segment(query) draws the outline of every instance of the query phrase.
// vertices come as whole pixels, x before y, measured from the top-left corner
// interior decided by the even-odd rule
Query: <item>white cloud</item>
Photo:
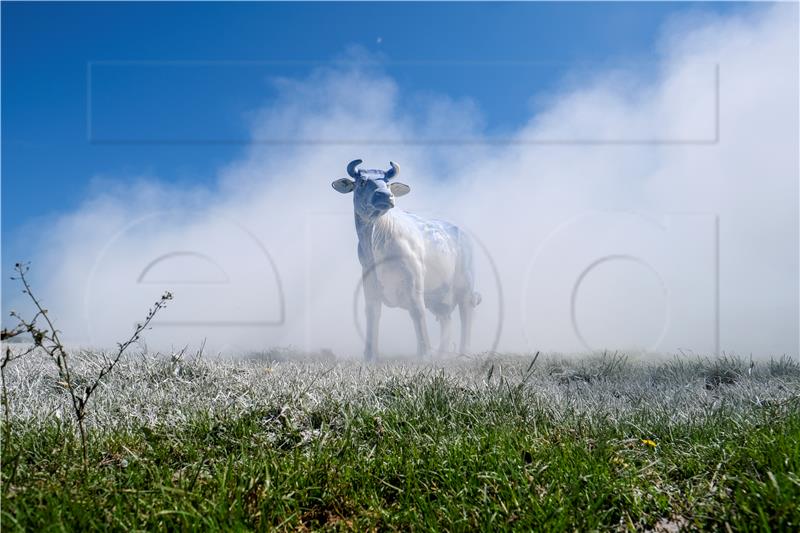
[[[147,336],[151,344],[181,345],[207,338],[212,346],[233,351],[289,344],[308,349],[330,348],[344,356],[362,352],[351,314],[359,276],[350,199],[336,194],[328,183],[343,175],[346,162],[359,157],[370,166],[402,165],[401,179],[413,188],[400,207],[454,219],[475,234],[496,266],[504,293],[502,350],[583,350],[571,323],[571,303],[583,339],[595,348],[652,348],[669,351],[681,348],[707,353],[715,348],[716,249],[714,229],[719,221],[719,336],[721,349],[743,353],[798,353],[798,54],[797,5],[782,5],[731,17],[676,21],[667,26],[655,78],[609,69],[551,95],[515,136],[518,140],[706,140],[715,138],[714,68],[719,65],[719,143],[691,144],[532,144],[460,146],[311,144],[274,146],[255,144],[221,173],[216,190],[187,193],[150,181],[115,188],[87,200],[82,208],[61,218],[32,255],[36,270],[48,272],[38,287],[64,330],[80,343],[106,344],[122,337],[163,289],[170,288],[177,298],[162,318],[171,321],[201,321],[200,326],[161,326]],[[391,76],[365,64],[321,68],[305,79],[279,79],[280,97],[253,117],[252,138],[363,139],[413,139],[481,136],[485,124],[474,102],[427,95],[403,95]],[[478,254],[479,288],[485,298],[479,309],[475,349],[491,348],[501,307],[487,255]],[[404,312],[388,311],[381,331],[385,351],[413,351],[413,330]],[[230,284],[183,284],[194,257],[199,269],[223,269]],[[159,257],[157,280],[138,284],[142,269]],[[273,261],[286,303],[283,323],[275,326],[281,315]],[[604,256],[612,256],[587,273],[573,296],[574,284],[589,265]],[[238,320],[239,326],[207,324]]]

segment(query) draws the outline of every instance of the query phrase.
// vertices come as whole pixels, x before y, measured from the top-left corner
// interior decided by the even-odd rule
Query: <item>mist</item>
[[[391,159],[402,168],[398,180],[411,186],[411,193],[398,200],[398,208],[454,221],[475,238],[476,286],[484,300],[476,310],[473,350],[510,352],[614,350],[711,354],[718,351],[762,355],[799,354],[798,226],[798,52],[797,5],[758,8],[744,15],[695,19],[678,17],[665,27],[656,62],[642,74],[635,67],[576,70],[554,92],[536,95],[524,125],[510,134],[511,143],[441,144],[442,139],[492,140],[476,102],[428,94],[423,100],[403,93],[387,67],[357,51],[342,52],[347,61],[317,68],[306,77],[274,79],[280,94],[251,116],[252,139],[321,139],[328,142],[271,145],[255,142],[220,172],[215,187],[190,190],[170,185],[168,176],[103,181],[79,209],[57,218],[30,250],[37,289],[67,339],[77,345],[104,347],[124,338],[164,290],[176,297],[145,337],[149,348],[168,349],[207,342],[208,351],[235,354],[284,345],[307,351],[330,350],[340,357],[360,357],[363,310],[351,197],[338,194],[330,186],[352,159],[363,159],[365,168],[387,168]],[[384,354],[411,354],[416,349],[413,328],[405,310],[383,310],[381,349]],[[439,327],[430,314],[428,325],[435,346]],[[401,140],[390,144],[348,142],[363,139]],[[25,301],[8,296],[13,307],[25,309]]]

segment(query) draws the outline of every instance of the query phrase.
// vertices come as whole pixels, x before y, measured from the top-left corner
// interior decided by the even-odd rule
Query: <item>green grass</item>
[[[3,444],[2,531],[27,530],[158,529],[181,530],[319,529],[462,530],[530,529],[545,530],[644,529],[672,526],[743,530],[787,530],[800,528],[800,412],[797,394],[778,400],[735,402],[725,398],[743,384],[719,385],[710,393],[712,409],[684,417],[637,397],[625,401],[628,408],[606,404],[592,409],[573,400],[591,397],[590,384],[550,377],[553,365],[540,379],[551,379],[564,396],[555,400],[525,377],[515,381],[499,375],[469,385],[443,371],[405,372],[372,382],[367,390],[346,395],[324,394],[298,410],[286,396],[236,410],[197,409],[178,423],[131,423],[92,430],[90,466],[84,475],[74,428],[53,418],[14,421],[13,439]],[[615,380],[595,373],[601,392],[624,390],[625,368]],[[678,386],[657,394],[677,394]]]

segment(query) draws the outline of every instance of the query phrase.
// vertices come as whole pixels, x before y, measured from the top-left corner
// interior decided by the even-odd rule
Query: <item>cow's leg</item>
[[[424,301],[422,292],[418,291],[413,294],[409,311],[416,332],[417,340],[417,355],[420,357],[428,357],[430,350],[430,344],[426,320]]]
[[[379,326],[381,314],[381,304],[380,295],[376,292],[372,283],[368,281],[365,285],[364,293],[365,297],[366,331],[366,337],[364,357],[368,361],[377,359],[378,355],[378,348]]]
[[[366,308],[366,339],[364,356],[366,361],[375,360],[378,356],[378,339],[379,325],[381,314],[381,302],[375,303],[367,303]]]
[[[470,343],[473,315],[473,305],[469,298],[463,298],[459,304],[461,330],[460,334],[460,346],[459,350],[460,354],[467,354],[470,348]]]
[[[437,317],[440,324],[441,331],[440,340],[438,351],[440,356],[443,356],[449,353],[451,337],[451,314],[442,314]]]

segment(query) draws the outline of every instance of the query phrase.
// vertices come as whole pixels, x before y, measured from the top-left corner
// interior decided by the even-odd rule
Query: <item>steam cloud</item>
[[[340,356],[361,356],[362,344],[352,315],[360,277],[350,198],[335,193],[330,186],[351,159],[365,159],[365,167],[386,167],[391,159],[402,166],[399,180],[412,186],[412,193],[398,201],[399,208],[457,221],[476,237],[477,287],[484,299],[477,311],[473,348],[510,351],[612,349],[727,351],[765,355],[798,352],[798,54],[797,5],[783,5],[697,23],[677,18],[665,30],[654,75],[611,69],[572,81],[539,101],[539,109],[511,138],[537,143],[466,145],[255,145],[221,172],[214,189],[184,190],[154,179],[110,186],[88,199],[78,211],[62,216],[33,252],[38,285],[61,329],[78,344],[104,346],[124,337],[163,290],[170,289],[176,298],[147,337],[148,345],[162,347],[196,345],[205,337],[213,351],[238,352],[288,344],[307,350],[331,349]],[[374,65],[357,63],[319,68],[305,79],[277,80],[281,96],[257,114],[252,138],[413,139],[487,138],[476,104],[437,96],[412,113],[394,78]],[[384,311],[380,342],[384,353],[413,353],[413,326],[404,311]],[[439,332],[431,315],[429,325],[434,343]],[[719,66],[719,99],[714,91]]]

